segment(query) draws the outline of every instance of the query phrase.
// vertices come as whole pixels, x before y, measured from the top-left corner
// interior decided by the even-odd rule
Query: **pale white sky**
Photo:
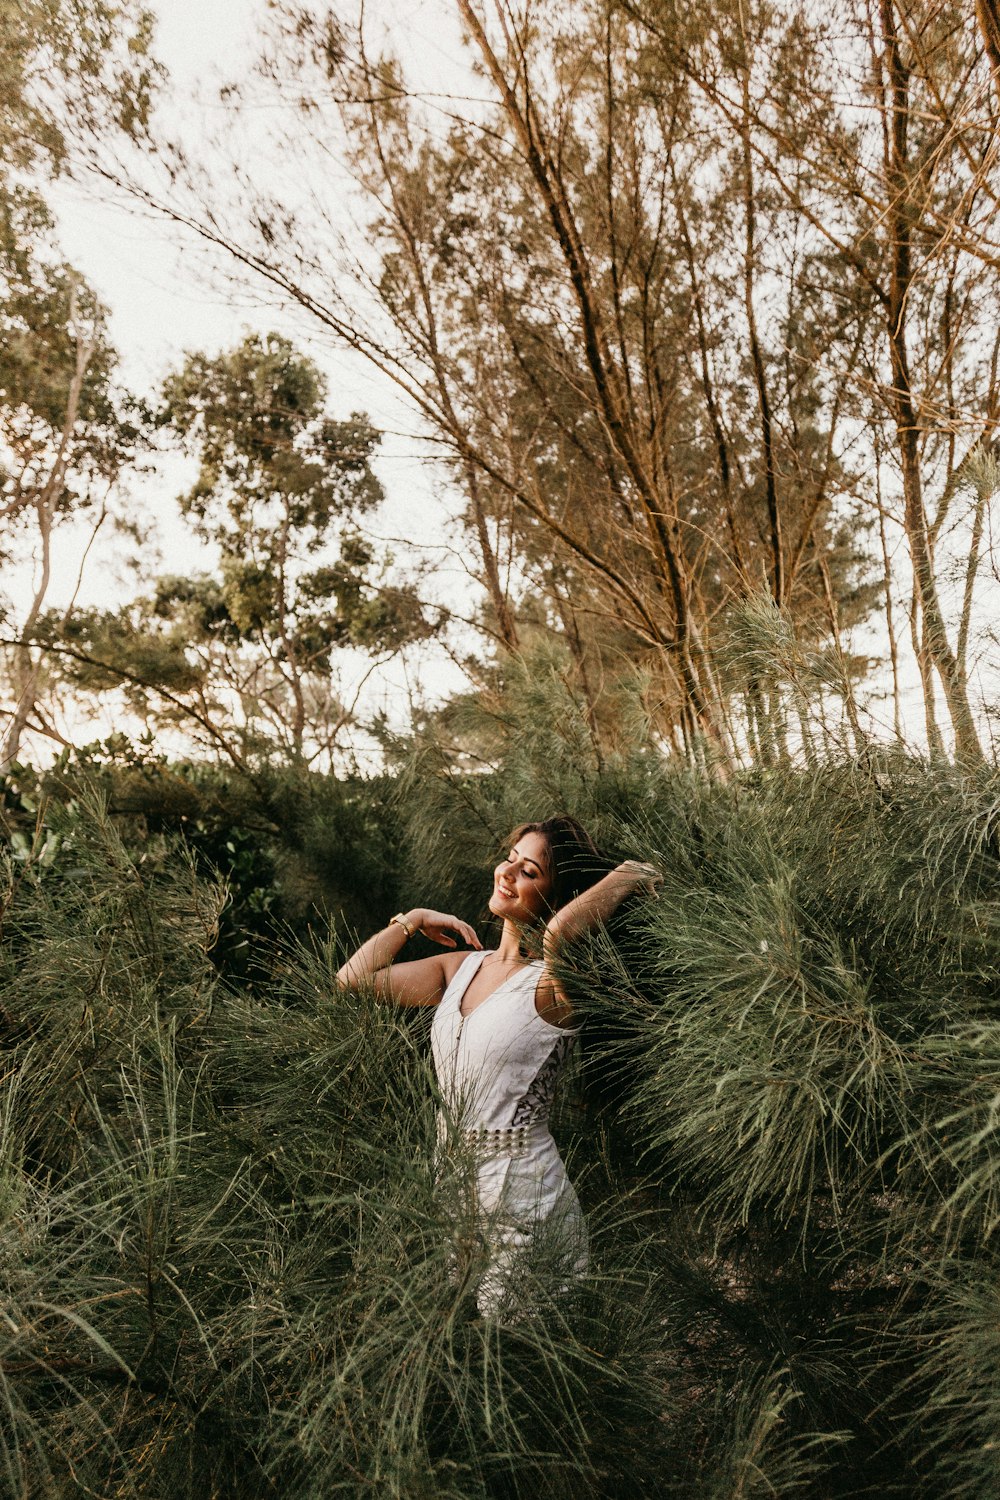
[[[112,335],[121,351],[126,378],[142,384],[159,380],[166,365],[183,349],[225,344],[254,322],[271,327],[274,315],[265,304],[261,288],[236,274],[228,287],[210,288],[201,260],[174,225],[116,207],[86,184],[67,186],[57,194],[62,239],[68,258],[87,274],[112,308]],[[170,73],[161,112],[172,123],[177,118],[188,142],[226,126],[225,107],[218,102],[218,88],[227,80],[245,75],[253,65],[266,0],[153,0],[159,23],[155,51]],[[365,20],[374,37],[381,31],[402,59],[418,90],[443,91],[467,86],[469,79],[452,0],[367,0]],[[385,390],[361,361],[349,369],[352,390],[365,381],[373,391]]]

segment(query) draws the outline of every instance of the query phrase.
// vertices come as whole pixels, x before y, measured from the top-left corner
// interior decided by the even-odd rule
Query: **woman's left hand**
[[[636,891],[643,891],[649,895],[655,895],[663,885],[664,878],[662,872],[654,865],[636,860],[626,860],[617,867],[616,872],[629,877]]]
[[[423,908],[414,910],[407,914],[407,920],[420,931],[423,936],[440,945],[452,949],[456,948],[458,939],[477,950],[482,949],[482,943],[472,926],[456,916]]]

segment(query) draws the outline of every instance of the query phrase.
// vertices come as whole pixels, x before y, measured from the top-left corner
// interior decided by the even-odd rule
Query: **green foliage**
[[[325,416],[326,385],[317,367],[285,339],[273,333],[265,339],[250,335],[232,352],[213,358],[195,353],[165,384],[163,419],[194,443],[202,465],[198,480],[181,504],[201,532],[237,558],[250,530],[261,543],[267,515],[287,516],[287,526],[309,552],[321,547],[337,517],[368,512],[382,499],[382,490],[369,465],[379,436],[358,413],[343,423]]]
[[[49,716],[50,659],[33,649],[53,574],[53,534],[64,519],[92,518],[91,540],[109,515],[134,537],[136,521],[115,516],[113,488],[146,444],[147,412],[115,379],[116,354],[107,337],[105,307],[77,271],[65,263],[57,246],[54,219],[42,193],[49,178],[89,157],[92,162],[104,136],[137,140],[145,135],[150,101],[160,71],[150,57],[152,14],[133,0],[4,0],[0,5],[0,92],[4,105],[0,131],[0,511],[6,523],[0,560],[8,565],[30,554],[36,566],[28,606],[0,600],[7,631],[0,653],[0,676],[12,705],[0,744],[0,765],[16,762],[28,726],[59,740]]]
[[[668,1496],[689,1500],[973,1497],[997,1488],[997,1012],[1000,786],[995,772],[963,773],[886,754],[717,782],[670,769],[633,727],[613,753],[596,748],[553,655],[469,704],[453,707],[394,774],[370,783],[288,775],[261,781],[157,763],[65,766],[62,784],[11,787],[0,994],[6,1081],[0,1123],[4,1320],[0,1329],[0,1421],[12,1494],[156,1496],[479,1496]],[[527,1271],[532,1311],[506,1325],[481,1319],[470,1294],[481,1260],[462,1161],[438,1158],[425,1018],[334,990],[341,949],[410,899],[475,915],[495,843],[515,821],[562,807],[578,812],[610,846],[657,861],[664,888],[568,959],[566,979],[586,1020],[583,1063],[555,1122],[591,1226],[592,1269],[571,1297],[553,1297],[544,1252]]]
[[[0,137],[0,488],[5,515],[16,520],[45,494],[47,473],[56,493],[44,502],[53,512],[93,503],[93,490],[107,487],[136,455],[144,419],[141,405],[113,387],[115,354],[107,339],[104,307],[76,271],[61,260],[55,241],[54,220],[39,187],[47,175],[63,171],[73,151],[104,133],[143,136],[159,70],[149,56],[152,16],[133,0],[112,5],[100,0],[2,0],[0,22],[4,45],[0,62],[0,89],[5,105]],[[80,383],[68,428],[64,432],[74,380]]]
[[[995,1484],[992,1390],[996,1384],[989,1305],[964,1289],[995,1280],[998,1213],[996,979],[1000,964],[994,908],[1000,893],[996,772],[969,774],[870,749],[857,761],[761,771],[723,784],[667,768],[636,739],[602,762],[587,741],[585,717],[565,694],[556,663],[535,662],[531,686],[517,680],[484,702],[454,707],[400,780],[416,869],[420,851],[471,914],[477,864],[488,859],[489,841],[518,820],[568,806],[617,849],[653,860],[666,875],[660,896],[632,913],[622,930],[577,954],[567,978],[587,1019],[585,1095],[598,1140],[625,1180],[641,1172],[655,1201],[696,1217],[691,1239],[676,1250],[691,1275],[693,1246],[715,1270],[711,1286],[701,1286],[713,1375],[726,1390],[757,1390],[729,1482],[741,1493],[738,1465],[758,1440],[768,1449],[763,1492],[860,1495],[873,1486],[892,1494],[989,1493]],[[800,1480],[774,1481],[783,1460],[804,1466]],[[772,1433],[765,1390],[782,1414]],[[414,882],[408,899],[428,899]]]
[[[5,780],[3,808],[12,841],[23,852],[32,848],[40,806],[100,793],[125,844],[141,851],[146,870],[168,866],[174,858],[171,840],[181,836],[200,876],[221,879],[227,892],[211,960],[229,979],[258,980],[270,973],[271,946],[278,935],[308,938],[309,932],[334,920],[348,935],[386,918],[401,905],[397,864],[400,830],[390,779],[335,778],[276,770],[253,775],[197,763],[168,764],[150,741],[138,745],[115,736],[40,775],[22,767]]]
[[[16,522],[45,494],[47,473],[54,472],[56,491],[50,503],[54,514],[93,507],[98,489],[103,495],[125,467],[134,462],[143,443],[145,417],[142,404],[115,387],[116,354],[107,339],[104,308],[82,278],[53,252],[51,216],[40,196],[23,188],[4,192],[0,184],[0,439],[4,448],[0,470],[0,492],[8,515]],[[82,358],[75,421],[63,435],[71,388]]]
[[[371,464],[380,436],[361,414],[336,422],[325,413],[326,385],[317,367],[284,338],[249,336],[234,350],[213,358],[194,353],[165,384],[159,419],[200,459],[199,478],[180,506],[196,537],[219,553],[218,573],[163,575],[148,594],[117,609],[78,611],[68,620],[51,614],[32,620],[32,635],[46,643],[62,678],[86,693],[120,692],[150,728],[177,726],[238,766],[333,764],[355,712],[337,682],[336,653],[345,646],[386,658],[434,629],[411,584],[387,581],[391,559],[362,535],[361,526],[384,496]]]
[[[632,1454],[636,1432],[659,1432],[654,1454],[667,1454],[675,1431],[658,1420],[665,1404],[657,1333],[664,1303],[653,1276],[612,1250],[578,1317],[559,1304],[508,1330],[476,1318],[464,1276],[451,1272],[457,1247],[469,1244],[461,1169],[451,1196],[432,1177],[433,1101],[421,1039],[386,1008],[333,992],[333,951],[321,946],[281,956],[266,1005],[223,991],[206,956],[222,894],[197,882],[182,863],[149,871],[129,858],[99,805],[52,809],[59,858],[27,861],[7,886],[4,972],[0,978],[8,1085],[3,1120],[4,1303],[2,1417],[10,1493],[170,1497],[272,1493],[429,1495],[604,1494],[626,1462],[653,1480],[654,1448]]]

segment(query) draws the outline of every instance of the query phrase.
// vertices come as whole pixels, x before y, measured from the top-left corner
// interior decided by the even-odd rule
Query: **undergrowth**
[[[478,915],[495,846],[516,822],[566,807],[591,825],[613,854],[654,859],[664,887],[572,956],[568,978],[586,1022],[584,1056],[560,1105],[557,1131],[589,1216],[592,1269],[571,1297],[538,1296],[532,1315],[501,1325],[476,1314],[476,1243],[464,1194],[444,1191],[434,1149],[436,1103],[427,1058],[427,1020],[334,988],[333,973],[359,915],[254,937],[253,974],[218,959],[232,891],[170,830],[138,833],[80,776],[39,810],[31,835],[10,840],[2,873],[0,1177],[0,1489],[14,1497],[204,1500],[208,1497],[594,1497],[974,1497],[998,1490],[1000,1342],[997,1337],[1000,1074],[1000,777],[884,754],[715,782],[628,747],[588,762],[584,724],[564,720],[572,745],[501,729],[502,765],[475,773],[430,744],[376,796],[392,827],[393,879],[368,874],[371,926],[410,901]],[[355,788],[351,826],[366,827],[362,789]]]

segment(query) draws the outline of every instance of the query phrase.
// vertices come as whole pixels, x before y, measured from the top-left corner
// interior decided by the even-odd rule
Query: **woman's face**
[[[533,923],[550,912],[549,899],[554,883],[548,840],[541,833],[529,832],[521,835],[506,857],[495,867],[493,892],[489,902],[489,909],[494,915],[520,923]]]

